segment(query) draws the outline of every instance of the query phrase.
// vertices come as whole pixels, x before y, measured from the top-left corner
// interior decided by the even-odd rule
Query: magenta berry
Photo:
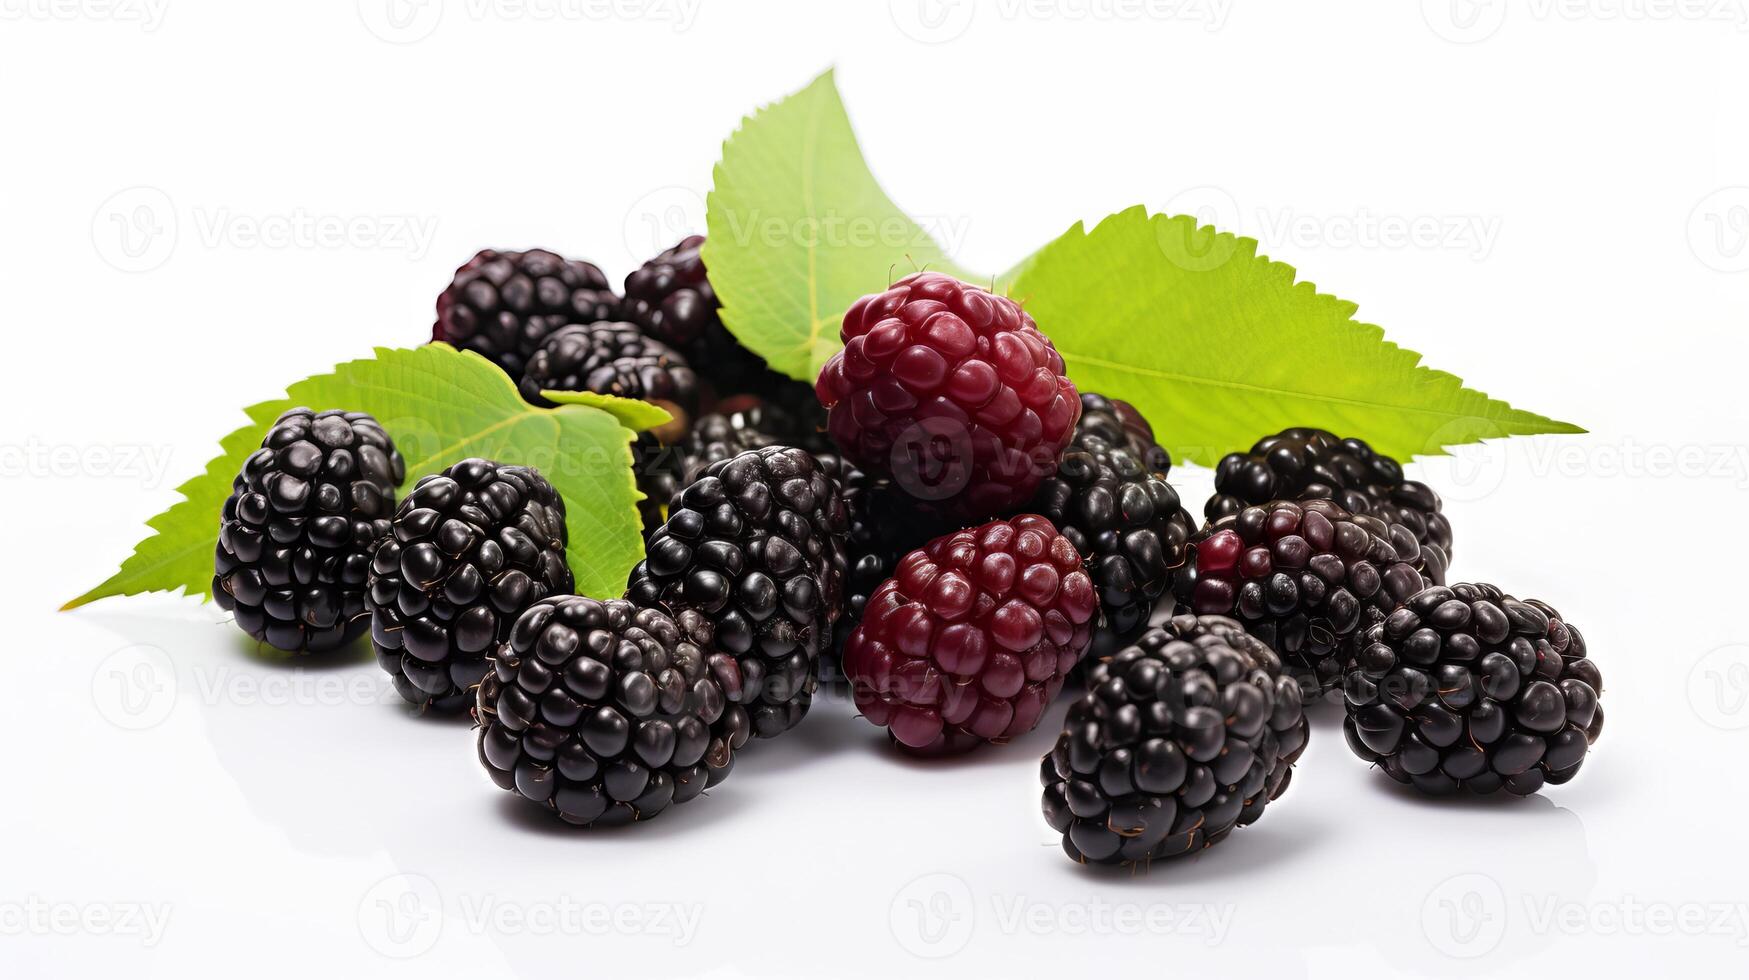
[[[1093,586],[1073,543],[1040,515],[1023,515],[940,537],[902,558],[893,577],[878,587],[844,649],[844,669],[863,717],[886,728],[903,747],[926,752],[953,751],[1017,736],[1033,729],[1066,677],[1088,648],[1098,605]]]
[[[925,272],[906,277],[884,292],[857,299],[844,316],[841,333],[845,348],[829,360],[816,382],[816,395],[829,412],[828,430],[848,459],[869,473],[891,477],[911,496],[934,503],[941,511],[975,519],[1025,506],[1040,481],[1055,470],[1056,458],[1071,437],[1082,406],[1075,385],[1065,376],[1063,359],[1016,302],[945,275]]]

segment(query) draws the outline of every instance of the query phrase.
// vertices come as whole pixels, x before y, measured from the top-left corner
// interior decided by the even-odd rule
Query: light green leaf
[[[701,254],[720,302],[723,324],[744,344],[765,358],[775,370],[810,383],[840,345],[838,333],[843,313],[860,296],[882,290],[892,279],[925,267],[976,279],[956,270],[937,243],[886,196],[866,166],[830,70],[801,91],[756,112],[726,141],[707,203],[707,240]]]
[[[542,390],[542,396],[555,404],[570,404],[587,406],[599,409],[615,417],[621,425],[634,431],[644,431],[657,428],[673,421],[673,415],[665,409],[650,402],[589,391],[570,391]]]
[[[1176,458],[1212,465],[1226,452],[1248,448],[1257,438],[1288,426],[1315,426],[1366,439],[1379,451],[1398,457],[1442,453],[1442,447],[1515,434],[1584,432],[1576,426],[1524,411],[1465,387],[1456,376],[1421,366],[1419,354],[1385,340],[1381,328],[1354,320],[1357,305],[1319,292],[1310,282],[1298,282],[1294,268],[1258,255],[1256,241],[1197,226],[1193,218],[1152,215],[1139,206],[1103,219],[1090,233],[1079,224],[1022,263],[1008,292],[1025,306],[1062,354],[1078,387],[1131,401],[1152,423],[1157,436]]]
[[[434,343],[414,350],[377,348],[374,358],[352,361],[289,386],[285,397],[246,408],[250,422],[221,439],[222,453],[199,475],[177,488],[184,499],[147,522],[155,532],[140,543],[115,576],[64,606],[73,608],[103,597],[172,590],[209,597],[220,510],[245,459],[258,447],[272,421],[292,406],[369,412],[382,423],[406,461],[409,482],[472,455],[538,468],[566,500],[569,559],[579,592],[606,597],[621,596],[629,568],[643,556],[629,444],[635,434],[607,411],[581,404],[543,410],[526,404],[502,370],[478,355]]]

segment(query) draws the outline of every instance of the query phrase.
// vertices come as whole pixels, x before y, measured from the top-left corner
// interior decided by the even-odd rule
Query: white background
[[[192,0],[0,0],[0,266],[5,272],[0,432],[7,746],[0,753],[0,975],[531,976],[1240,976],[1710,974],[1749,957],[1742,759],[1749,744],[1749,630],[1742,617],[1749,412],[1741,393],[1749,280],[1749,37],[1740,0],[1326,3],[997,3],[468,2],[244,3]],[[71,615],[52,610],[106,575],[250,403],[372,346],[420,343],[448,272],[478,248],[544,246],[599,261],[615,279],[695,226],[719,144],[743,113],[833,66],[872,166],[895,200],[933,225],[971,268],[1002,269],[1071,223],[1135,204],[1200,213],[1244,234],[1473,387],[1590,428],[1591,435],[1516,440],[1411,468],[1445,493],[1457,536],[1455,574],[1552,601],[1583,629],[1607,678],[1608,727],[1577,781],[1526,801],[1424,802],[1350,757],[1336,713],[1322,712],[1291,789],[1260,821],[1202,857],[1135,876],[1090,873],[1066,861],[1039,814],[1036,763],[1052,732],[946,765],[899,761],[843,703],[824,703],[790,736],[747,752],[722,788],[650,824],[612,833],[568,833],[490,786],[465,725],[410,719],[365,658],[289,666],[259,658],[216,608],[165,596],[108,600]],[[340,241],[277,237],[319,219],[348,229]],[[1208,472],[1183,467],[1178,482],[1193,503],[1208,493]]]

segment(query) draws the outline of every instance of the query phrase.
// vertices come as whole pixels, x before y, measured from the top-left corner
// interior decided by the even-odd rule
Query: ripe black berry
[[[377,547],[370,562],[369,597],[373,643],[380,666],[392,676],[398,693],[408,702],[446,711],[462,709],[472,700],[469,692],[487,672],[487,655],[507,636],[518,615],[536,600],[571,590],[573,579],[564,558],[567,538],[564,503],[554,489],[536,470],[467,458],[437,475],[421,478],[396,512],[390,533]]]
[[[1375,517],[1350,514],[1327,499],[1312,499],[1299,502],[1281,501],[1244,509],[1205,528],[1192,543],[1190,558],[1175,581],[1179,600],[1197,614],[1229,616],[1238,620],[1254,635],[1274,647],[1308,693],[1326,693],[1339,684],[1345,644],[1360,630],[1380,619],[1427,585],[1420,546],[1406,526],[1387,524]]]
[[[247,459],[222,510],[212,587],[213,598],[249,636],[284,651],[308,652],[332,649],[356,639],[366,628],[365,590],[371,545],[387,532],[398,486],[405,477],[405,463],[380,425],[368,414],[293,408],[279,416],[258,450]]]
[[[1132,865],[1192,853],[1220,842],[1236,827],[1252,824],[1289,784],[1292,765],[1304,750],[1309,731],[1297,682],[1284,674],[1273,650],[1224,617],[1180,615],[1145,633],[1136,644],[1089,666],[1089,691],[1071,706],[1060,739],[1040,766],[1046,822],[1063,835],[1063,847],[1072,859],[1084,862]]]
[[[761,394],[788,381],[770,371],[763,360],[739,343],[724,326],[719,315],[719,303],[700,256],[704,236],[689,236],[625,278],[625,316],[650,336],[689,357],[718,393],[756,392]]]
[[[1588,656],[1583,636],[1548,605],[1535,600],[1520,601],[1485,583],[1429,587],[1358,637],[1355,662],[1345,677],[1346,735],[1351,749],[1394,779],[1435,795],[1455,792],[1532,794],[1546,784],[1563,784],[1575,775],[1603,726],[1601,673]]]
[[[806,714],[816,687],[815,666],[841,608],[844,568],[842,542],[847,519],[838,487],[809,453],[789,447],[766,447],[713,463],[673,498],[666,522],[649,538],[646,557],[630,574],[626,598],[643,607],[660,607],[675,615],[694,609],[711,622],[717,647],[737,658],[745,687],[731,697],[748,708],[755,735],[768,738],[792,727]]]
[[[1174,572],[1185,563],[1187,545],[1196,528],[1166,477],[1171,457],[1151,440],[1151,431],[1126,424],[1113,402],[1097,394],[1082,394],[1082,418],[1054,473],[1040,485],[1032,509],[1050,519],[1086,559],[1105,615],[1097,643],[1110,650],[1144,630],[1157,601],[1172,589]]]
[[[483,250],[458,269],[452,282],[439,297],[433,339],[482,354],[501,366],[513,379],[521,379],[528,360],[549,333],[567,324],[615,319],[621,304],[601,270],[589,262],[566,259],[542,248],[524,252]]]
[[[1366,442],[1353,438],[1343,439],[1318,428],[1290,428],[1258,441],[1248,454],[1232,453],[1221,460],[1216,471],[1216,494],[1206,503],[1206,517],[1212,521],[1273,500],[1331,499],[1350,513],[1371,515],[1409,528],[1423,547],[1425,572],[1433,583],[1443,582],[1451,557],[1452,530],[1437,493],[1423,483],[1406,480],[1398,460],[1375,452]]]
[[[526,609],[494,657],[476,695],[480,759],[496,784],[578,826],[613,825],[654,817],[673,804],[688,802],[729,775],[735,750],[748,740],[747,718],[740,707],[729,703],[723,689],[740,683],[734,658],[712,651],[708,625],[696,617],[679,622],[657,609],[641,609],[623,600],[602,601],[570,595],[546,598]]]
[[[602,322],[565,326],[549,334],[530,357],[520,385],[524,398],[536,404],[546,404],[541,391],[588,391],[658,403],[686,414],[697,409],[697,382],[689,363],[667,345],[644,336],[634,324]]]

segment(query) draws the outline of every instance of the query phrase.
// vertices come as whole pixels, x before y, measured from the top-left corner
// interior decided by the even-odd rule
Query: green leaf
[[[615,417],[621,425],[636,432],[654,429],[673,421],[673,415],[665,409],[650,402],[589,391],[564,391],[542,390],[542,396],[557,404],[570,404],[587,406],[599,409]]]
[[[707,202],[707,239],[701,254],[720,302],[722,322],[746,346],[763,356],[775,370],[810,383],[840,345],[838,332],[843,313],[857,297],[880,290],[895,277],[925,267],[977,279],[956,269],[928,233],[903,213],[879,187],[864,160],[829,70],[801,91],[754,113],[725,143]]]
[[[1261,436],[1292,425],[1315,426],[1366,439],[1380,451],[1402,459],[1417,454],[1440,454],[1446,446],[1517,434],[1584,432],[1576,426],[1522,410],[1463,386],[1457,376],[1420,366],[1420,355],[1385,340],[1381,328],[1355,320],[1355,304],[1318,292],[1310,282],[1298,282],[1294,268],[1258,255],[1256,241],[1197,226],[1193,217],[1152,215],[1139,206],[1108,217],[1088,233],[1080,223],[1024,262],[1010,288],[1061,352],[1078,387],[1131,401],[1153,424],[1157,436],[1176,458],[1212,465],[1225,453],[1246,448]]]
[[[300,405],[319,409],[340,408],[370,413],[382,423],[406,461],[409,481],[474,455],[538,468],[562,495],[567,505],[568,557],[580,593],[616,597],[622,594],[627,573],[643,553],[629,443],[635,434],[608,411],[580,404],[544,410],[526,404],[502,370],[476,354],[434,344],[414,349],[377,349],[374,358],[355,360],[289,386],[285,397],[246,408],[250,422],[221,439],[222,453],[199,475],[177,488],[184,499],[147,522],[155,532],[140,543],[115,576],[62,607],[70,609],[103,597],[172,590],[209,597],[219,514],[237,473],[282,411]]]

